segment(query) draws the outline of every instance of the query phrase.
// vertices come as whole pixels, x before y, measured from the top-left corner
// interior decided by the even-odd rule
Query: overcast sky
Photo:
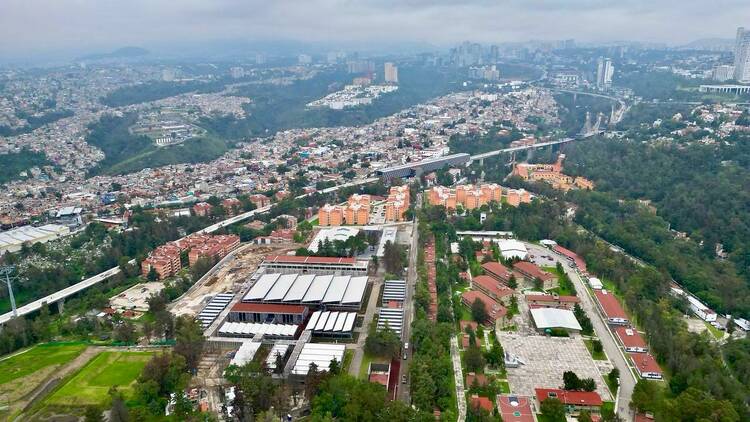
[[[60,49],[89,50],[129,45],[144,46],[155,43],[204,41],[220,39],[256,40],[343,41],[352,42],[402,41],[423,42],[443,46],[466,40],[482,42],[524,41],[531,39],[548,40],[574,38],[581,41],[637,40],[679,44],[702,38],[733,38],[737,26],[750,26],[750,0],[467,0],[459,1],[437,0],[155,0],[0,0],[0,54],[15,55]]]

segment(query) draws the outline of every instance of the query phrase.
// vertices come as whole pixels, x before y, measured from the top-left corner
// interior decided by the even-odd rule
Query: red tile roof
[[[556,297],[552,295],[548,294],[526,294],[525,297],[527,301],[555,302],[559,302],[578,303],[580,299],[575,296],[564,296],[566,295]]]
[[[471,406],[475,408],[479,407],[488,411],[492,412],[494,408],[494,405],[491,400],[485,397],[477,396],[478,395],[473,395],[470,402]]]
[[[513,274],[511,270],[505,266],[498,262],[488,262],[483,264],[482,263],[482,268],[487,272],[500,278],[503,280],[508,280]]]
[[[503,317],[507,314],[507,309],[485,294],[481,292],[472,290],[462,293],[462,301],[470,307],[476,299],[480,299],[485,305],[490,320],[493,322]]]
[[[541,403],[548,398],[556,398],[565,404],[569,405],[586,406],[601,406],[603,402],[599,394],[595,392],[575,391],[570,391],[557,389],[535,388],[536,399]]]
[[[247,303],[239,302],[232,307],[231,311],[234,312],[261,313],[295,314],[303,314],[307,308],[307,307],[299,305],[268,304],[258,303]]]
[[[641,348],[646,349],[647,345],[645,341],[642,337],[638,332],[638,331],[632,328],[622,326],[624,327],[618,327],[614,330],[617,336],[626,348]]]
[[[514,292],[513,290],[501,284],[495,279],[489,276],[484,275],[480,275],[473,278],[473,283],[476,288],[489,292],[490,296],[494,296],[498,298],[503,298],[503,297],[512,295]]]
[[[631,359],[635,365],[638,370],[638,372],[642,374],[648,372],[661,374],[661,369],[655,359],[651,354],[645,353],[628,353]]]
[[[595,290],[594,292],[604,312],[608,318],[620,318],[626,320],[629,318],[621,306],[614,294],[605,290]]]
[[[587,271],[586,263],[583,259],[574,252],[559,245],[554,245],[553,250],[571,259],[573,259],[577,266],[581,271]]]
[[[534,264],[530,262],[524,261],[519,261],[514,264],[514,268],[534,278],[539,278],[544,281],[553,279],[557,278],[554,275],[541,269],[541,268]]]
[[[465,387],[469,388],[473,386],[474,380],[476,380],[478,385],[481,386],[486,386],[487,384],[487,379],[485,375],[483,374],[476,374],[472,372],[470,372],[466,374]]]

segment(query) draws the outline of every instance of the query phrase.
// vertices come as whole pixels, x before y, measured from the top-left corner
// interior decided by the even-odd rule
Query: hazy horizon
[[[576,0],[546,2],[542,0],[511,0],[501,3],[488,0],[472,0],[458,4],[449,1],[395,0],[313,0],[301,3],[285,1],[269,2],[250,1],[239,3],[223,0],[208,3],[195,0],[181,1],[178,5],[162,0],[135,0],[124,4],[110,0],[97,1],[5,0],[0,5],[0,56],[7,58],[31,57],[44,54],[80,54],[105,51],[132,45],[149,49],[156,45],[183,44],[227,40],[244,42],[278,40],[308,43],[347,43],[351,44],[410,43],[444,47],[466,40],[487,43],[494,43],[571,39],[586,43],[596,42],[633,41],[680,45],[703,38],[733,39],[737,27],[747,23],[738,17],[750,16],[750,2],[743,0],[721,0],[708,11],[706,3],[690,0],[675,6],[673,1],[663,0],[646,1]]]

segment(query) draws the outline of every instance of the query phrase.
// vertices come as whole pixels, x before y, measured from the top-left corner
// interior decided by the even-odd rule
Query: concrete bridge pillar
[[[60,313],[61,315],[64,311],[64,305],[65,299],[63,298],[56,302],[59,315]]]

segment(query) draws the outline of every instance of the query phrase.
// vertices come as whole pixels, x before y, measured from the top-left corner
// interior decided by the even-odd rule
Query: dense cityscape
[[[178,12],[169,35],[104,36],[95,44],[55,19],[52,30],[31,35],[18,28],[18,45],[0,42],[0,418],[11,421],[454,421],[557,422],[750,421],[750,95],[750,31],[718,12],[704,11],[722,24],[702,29],[713,37],[652,37],[651,24],[639,23],[642,32],[595,38],[590,31],[539,40],[537,33],[486,33],[460,22],[431,41],[389,44],[391,33],[378,44],[315,39],[319,27],[305,26],[304,42],[201,40],[209,24],[183,33]],[[362,6],[361,33],[369,31],[368,11],[386,27],[394,28],[370,6]],[[267,13],[317,13],[308,7],[267,5]],[[439,6],[395,6],[393,20],[406,10],[434,11]],[[42,50],[65,42],[70,33],[77,50]],[[137,25],[132,7],[115,25]],[[87,16],[100,6],[74,6]],[[180,48],[164,47],[180,33]],[[6,16],[22,16],[10,4]]]

